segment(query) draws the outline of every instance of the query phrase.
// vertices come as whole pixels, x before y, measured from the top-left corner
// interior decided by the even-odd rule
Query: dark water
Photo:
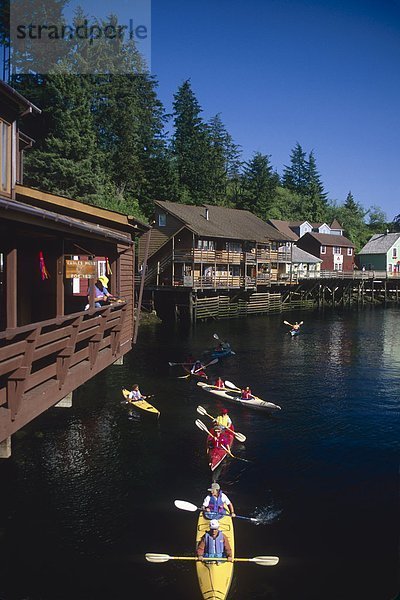
[[[310,600],[393,600],[399,591],[399,475],[400,310],[378,309],[358,312],[274,316],[199,325],[194,332],[142,327],[138,345],[122,367],[114,366],[80,389],[72,409],[52,409],[14,437],[12,459],[0,462],[0,600],[122,600],[146,597],[185,600],[200,599],[194,564],[176,561],[158,565],[144,562],[145,551],[187,555],[193,551],[196,514],[176,510],[173,499],[185,499],[200,505],[211,480],[204,454],[205,435],[194,426],[198,403],[215,414],[215,400],[190,381],[173,378],[181,371],[168,368],[168,361],[181,361],[189,351],[197,354],[213,344],[213,332],[230,341],[237,355],[208,370],[240,385],[250,384],[257,394],[282,406],[282,411],[274,416],[230,405],[230,413],[237,429],[248,436],[245,446],[237,444],[233,452],[254,462],[229,461],[218,478],[241,515],[261,515],[263,526],[235,520],[237,556],[279,555],[280,565],[271,568],[237,563],[229,599]],[[120,386],[138,381],[143,393],[156,393],[154,403],[162,412],[159,422],[151,415],[139,414],[129,421],[126,407],[120,404]],[[301,336],[291,339],[281,320],[304,319]]]

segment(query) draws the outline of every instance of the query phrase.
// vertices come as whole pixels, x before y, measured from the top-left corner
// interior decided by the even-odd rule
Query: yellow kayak
[[[233,567],[234,563],[226,561],[220,563],[196,561],[196,568],[200,589],[204,600],[225,600],[229,591],[233,574]],[[220,529],[228,538],[232,551],[232,556],[235,557],[233,521],[231,517],[227,515],[219,519]],[[196,548],[201,538],[208,529],[210,523],[209,519],[205,519],[202,512],[200,512],[197,526],[196,537]]]
[[[147,412],[150,412],[155,414],[160,415],[160,411],[159,411],[152,405],[145,400],[142,400],[134,401],[130,399],[129,398],[130,391],[126,389],[122,389],[122,393],[124,397],[128,402],[134,406]]]

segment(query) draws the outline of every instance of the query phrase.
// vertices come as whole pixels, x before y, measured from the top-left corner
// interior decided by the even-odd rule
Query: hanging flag
[[[41,250],[39,253],[39,263],[42,281],[43,280],[51,278],[45,264],[43,253]]]

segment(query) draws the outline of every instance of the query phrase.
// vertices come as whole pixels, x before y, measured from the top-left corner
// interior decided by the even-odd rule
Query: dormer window
[[[325,245],[321,245],[320,253],[322,254],[326,254],[326,247]]]
[[[0,118],[0,192],[11,194],[11,126]]]
[[[165,227],[166,225],[166,213],[159,213],[158,216],[158,226],[161,227]]]

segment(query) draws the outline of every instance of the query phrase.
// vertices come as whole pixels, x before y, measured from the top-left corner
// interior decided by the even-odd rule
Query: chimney
[[[209,218],[209,210],[206,206],[205,208],[205,218],[208,222]]]

